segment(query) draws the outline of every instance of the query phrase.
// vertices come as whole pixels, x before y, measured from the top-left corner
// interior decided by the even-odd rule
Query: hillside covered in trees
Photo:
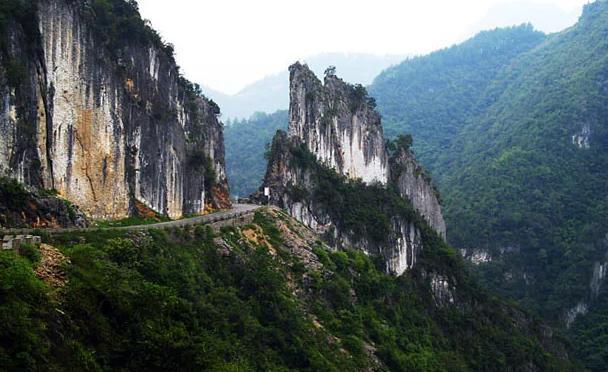
[[[608,220],[608,114],[608,2],[598,1],[586,6],[578,24],[562,32],[544,37],[527,26],[483,33],[461,45],[408,61],[385,72],[377,78],[371,89],[386,120],[387,133],[410,132],[416,140],[414,148],[420,160],[431,169],[440,187],[444,201],[449,241],[455,246],[484,258],[477,270],[488,287],[514,299],[556,323],[573,326],[579,352],[590,368],[599,370],[608,363],[605,340],[597,329],[605,329],[606,324],[591,326],[589,322],[573,323],[576,316],[582,316],[591,308],[595,320],[604,319],[608,309],[597,300],[606,290],[599,267],[605,264],[608,247],[606,224]]]
[[[425,251],[419,269],[398,278],[384,273],[382,266],[360,251],[331,252],[315,234],[277,209],[258,210],[250,223],[214,231],[204,226],[142,232],[113,231],[73,233],[43,238],[43,247],[23,246],[20,251],[0,251],[0,319],[0,370],[233,370],[244,371],[267,370],[356,371],[369,369],[399,371],[428,371],[505,370],[519,367],[537,370],[572,368],[559,341],[546,336],[546,327],[522,311],[484,292],[468,277],[457,254],[438,240]],[[459,305],[437,305],[423,273],[442,267],[458,280],[457,299]]]
[[[370,94],[375,97],[382,115],[386,135],[392,137],[405,133],[411,133],[415,139],[415,149],[418,157],[431,171],[435,169],[438,158],[452,142],[471,116],[483,110],[485,103],[485,92],[496,79],[498,74],[518,56],[534,48],[544,41],[546,37],[543,33],[534,30],[532,24],[515,27],[482,32],[464,43],[423,56],[410,59],[381,73],[370,87]]]

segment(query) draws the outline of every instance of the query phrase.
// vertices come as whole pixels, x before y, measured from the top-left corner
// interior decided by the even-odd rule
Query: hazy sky
[[[571,25],[576,21],[586,0],[364,0],[139,0],[142,17],[149,19],[165,40],[175,45],[178,62],[189,79],[209,87],[228,93],[235,93],[246,85],[283,69],[296,60],[313,55],[330,52],[342,52],[409,55],[426,53],[464,40],[482,29],[531,22],[544,32],[555,32]]]

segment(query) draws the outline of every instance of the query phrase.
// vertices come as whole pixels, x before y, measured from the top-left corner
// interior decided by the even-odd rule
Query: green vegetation
[[[0,259],[3,304],[1,308],[4,334],[0,337],[0,368],[5,369],[128,370],[173,369],[200,370],[265,370],[281,368],[289,369],[336,370],[339,362],[349,365],[348,360],[322,338],[311,332],[311,326],[287,288],[283,270],[262,248],[237,246],[246,256],[221,256],[213,245],[211,233],[203,228],[191,232],[177,231],[171,235],[158,231],[132,236],[108,232],[84,236],[88,244],[73,244],[74,236],[64,236],[59,242],[72,262],[68,269],[69,282],[56,299],[51,296],[51,289],[34,277],[30,264],[9,252],[2,252]],[[239,233],[232,229],[225,232],[228,241],[230,236]]]
[[[0,251],[0,313],[0,318],[2,325],[0,329],[0,368],[6,370],[32,370],[43,366],[41,362],[49,352],[50,344],[44,335],[48,328],[45,318],[51,315],[53,310],[49,293],[48,287],[36,277],[32,269],[33,262],[11,251]]]
[[[40,224],[43,220],[52,224],[59,220],[65,220],[74,223],[78,218],[78,211],[77,207],[67,200],[59,197],[57,190],[49,189],[26,189],[23,184],[14,179],[6,177],[0,177],[0,218],[4,227],[25,227],[35,224]]]
[[[10,59],[6,65],[6,71],[8,83],[10,87],[17,88],[24,82],[27,76],[26,70],[22,62],[14,59]]]
[[[456,155],[454,160],[444,160],[438,173],[445,201],[451,242],[460,247],[480,247],[496,253],[500,248],[513,247],[521,252],[516,255],[506,255],[496,262],[515,274],[513,280],[505,281],[495,275],[499,266],[490,265],[482,274],[488,284],[549,318],[555,320],[587,295],[592,271],[592,263],[603,258],[606,250],[603,243],[608,212],[608,178],[605,170],[608,166],[608,152],[605,145],[608,138],[606,68],[608,64],[608,41],[605,37],[608,23],[608,3],[598,2],[586,7],[585,14],[577,26],[551,38],[541,47],[523,56],[502,73],[487,94],[489,100],[494,101],[483,114],[473,118],[458,138],[451,152]],[[590,128],[589,148],[580,148],[573,143],[572,137],[581,132],[586,125]],[[524,272],[534,277],[534,285],[527,285]]]
[[[572,342],[576,346],[576,355],[590,371],[604,371],[608,363],[608,349],[606,346],[608,342],[608,308],[607,291],[603,290],[598,297],[598,303],[594,305],[590,313],[575,323],[573,329],[571,330]]]
[[[418,157],[427,168],[434,172],[438,157],[454,139],[470,116],[480,110],[484,103],[484,92],[492,83],[501,70],[515,58],[537,46],[546,39],[542,33],[533,30],[531,24],[522,26],[482,32],[463,44],[435,52],[427,56],[413,58],[386,70],[378,76],[369,88],[370,94],[376,98],[379,110],[382,115],[385,134],[390,138],[402,133],[411,133],[416,140],[415,151]]]
[[[31,244],[21,244],[18,251],[19,255],[27,259],[35,266],[40,262],[41,256],[38,247],[35,246]]]
[[[394,140],[387,140],[387,144],[386,147],[388,151],[391,155],[396,153],[400,151],[400,150],[409,153],[413,150],[411,148],[413,144],[413,138],[410,134],[402,135],[397,136]]]
[[[288,111],[279,111],[270,115],[261,113],[255,114],[248,120],[236,120],[232,122],[228,122],[224,129],[226,153],[226,162],[227,174],[232,193],[241,197],[245,197],[256,191],[262,182],[266,168],[264,157],[266,145],[270,143],[277,130],[288,128]]]
[[[130,43],[143,44],[151,44],[165,51],[170,58],[173,59],[173,46],[169,44],[165,44],[159,34],[146,23],[140,16],[138,5],[136,0],[92,0],[86,4],[90,16],[94,21],[91,25],[98,36],[102,38],[108,49],[114,53],[119,53],[123,48],[128,47]]]
[[[95,226],[102,228],[124,227],[131,226],[146,225],[155,224],[160,222],[164,222],[171,221],[171,219],[162,215],[158,215],[154,218],[134,217],[129,217],[119,220],[103,220],[95,221]]]
[[[428,290],[420,285],[420,272],[416,270],[399,278],[390,277],[383,273],[363,253],[354,251],[331,253],[318,249],[316,253],[326,267],[330,268],[335,273],[328,279],[316,277],[313,286],[318,297],[313,305],[320,321],[335,335],[340,338],[356,360],[364,360],[364,345],[371,343],[376,346],[378,358],[392,371],[494,371],[516,369],[528,361],[541,370],[558,370],[565,367],[549,356],[531,336],[514,327],[513,322],[521,321],[526,315],[507,311],[508,307],[470,284],[467,277],[458,277],[463,302],[472,301],[474,308],[464,312],[453,306],[432,310]],[[429,247],[429,255],[423,258],[421,266],[452,265],[450,270],[458,276],[458,271],[462,269],[454,253],[444,247]]]
[[[4,177],[0,177],[0,198],[2,206],[3,206],[10,210],[16,210],[23,209],[30,195],[30,193],[25,189],[23,185],[16,180],[10,178]]]
[[[189,168],[194,171],[203,175],[206,189],[209,190],[216,184],[217,180],[217,176],[216,172],[214,168],[213,162],[204,149],[200,148],[196,148],[196,149],[189,151],[187,160]]]
[[[37,4],[37,0],[0,0],[0,39],[4,43],[6,32],[6,28],[13,22],[21,24],[28,38],[33,38],[37,32],[35,12]],[[5,49],[6,45],[2,44],[2,49]]]
[[[416,139],[415,150],[422,163],[431,169],[442,193],[450,243],[459,248],[476,248],[489,251],[493,257],[492,263],[481,265],[477,271],[484,285],[520,303],[557,324],[581,300],[591,301],[589,285],[594,262],[603,261],[608,248],[604,242],[608,217],[608,121],[608,74],[608,2],[599,1],[587,5],[577,26],[546,37],[527,26],[483,33],[461,45],[423,57],[413,59],[387,71],[377,78],[370,90],[377,99],[389,135],[407,131]],[[606,355],[599,351],[608,349],[608,339],[599,336],[605,324],[602,320],[608,306],[599,301],[589,315],[601,325],[584,320],[570,332],[581,355],[592,370],[600,370]]]
[[[386,188],[380,184],[368,186],[359,180],[350,180],[331,169],[321,165],[317,162],[316,157],[303,145],[290,148],[293,163],[290,167],[309,171],[314,189],[305,191],[310,194],[309,199],[318,210],[329,214],[333,221],[339,221],[341,229],[352,232],[357,240],[364,239],[372,242],[381,243],[387,243],[391,230],[391,218],[398,216],[410,221],[417,220],[421,226],[424,225],[423,220],[406,200],[400,197],[396,191]]]
[[[353,113],[357,111],[362,107],[367,107],[372,110],[376,108],[376,103],[375,98],[369,96],[367,90],[364,86],[360,84],[354,85],[349,85],[352,102],[350,108]]]
[[[246,239],[242,229],[251,229],[256,225],[225,228],[218,235],[204,227],[132,233],[112,231],[88,232],[59,236],[48,242],[59,248],[72,262],[64,265],[68,280],[65,287],[52,288],[36,277],[31,269],[36,263],[12,252],[0,252],[0,319],[4,320],[0,333],[0,370],[166,370],[292,370],[357,371],[375,366],[396,371],[502,370],[532,365],[543,370],[561,367],[559,361],[541,349],[536,328],[515,326],[521,319],[513,317],[520,313],[489,297],[471,285],[456,254],[442,243],[430,244],[420,263],[428,272],[450,267],[453,279],[459,282],[459,298],[470,306],[436,309],[419,270],[398,278],[383,273],[380,264],[359,252],[329,253],[317,242],[314,253],[323,265],[321,270],[306,266],[283,243],[285,239],[276,224],[280,220],[290,226],[298,224],[280,213],[264,211],[256,214],[255,221],[279,255],[272,255],[267,248]],[[219,237],[231,248],[229,253],[215,245]],[[375,347],[376,362],[368,353]]]

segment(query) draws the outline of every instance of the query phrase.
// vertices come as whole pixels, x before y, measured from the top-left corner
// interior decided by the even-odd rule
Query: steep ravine
[[[111,11],[118,12],[132,23],[135,31],[117,36],[111,33],[103,13],[94,1],[42,0],[30,4],[36,23],[32,25],[18,20],[8,23],[1,34],[0,77],[0,172],[33,187],[55,189],[92,218],[123,218],[133,213],[136,200],[151,209],[174,218],[189,214],[202,213],[205,209],[229,206],[224,164],[223,129],[218,119],[219,107],[198,93],[195,87],[181,76],[170,51],[139,17],[137,10],[121,2]]]

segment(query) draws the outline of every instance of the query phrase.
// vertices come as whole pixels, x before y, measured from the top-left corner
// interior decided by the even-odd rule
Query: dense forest
[[[409,131],[416,139],[414,148],[423,164],[430,167],[440,187],[444,201],[449,241],[457,248],[487,252],[493,261],[477,266],[477,272],[488,287],[515,300],[557,324],[569,325],[576,305],[592,306],[601,288],[601,280],[593,282],[594,266],[604,262],[608,246],[606,224],[608,220],[608,113],[606,106],[608,93],[608,3],[599,1],[586,6],[578,24],[562,32],[545,37],[527,26],[482,33],[464,44],[423,57],[407,61],[381,74],[371,89],[386,120],[387,132]],[[606,339],[598,329],[606,329],[606,321],[599,325],[585,320],[573,327],[580,355],[592,369],[599,370],[608,363]],[[592,316],[597,321],[605,320],[606,307],[598,302]]]
[[[409,59],[401,64],[386,70],[378,76],[369,88],[370,94],[376,98],[379,110],[382,114],[385,133],[388,137],[394,137],[405,132],[413,134],[416,143],[415,150],[418,158],[432,171],[436,168],[437,159],[451,143],[462,128],[469,117],[482,110],[484,105],[484,93],[504,67],[509,65],[514,58],[537,46],[545,40],[545,35],[533,29],[530,24],[515,27],[482,32],[464,43],[420,57]]]

